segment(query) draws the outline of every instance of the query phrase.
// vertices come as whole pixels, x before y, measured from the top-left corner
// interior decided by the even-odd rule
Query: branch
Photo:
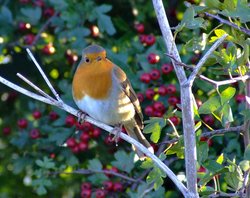
[[[210,132],[205,132],[201,134],[201,137],[211,137],[215,135],[224,135],[226,133],[234,132],[239,133],[243,131],[244,129],[244,125],[240,125],[242,126],[231,127],[226,129],[222,129],[214,130]],[[173,139],[166,141],[161,142],[160,144],[173,144],[179,141],[179,138],[173,138]]]
[[[206,15],[213,18],[218,20],[219,22],[230,26],[234,28],[243,32],[249,36],[250,36],[250,30],[246,29],[247,28],[240,27],[237,25],[229,21],[222,18],[218,15],[210,14],[212,13],[205,12],[205,16]]]
[[[214,85],[216,88],[220,86],[234,83],[240,81],[245,81],[249,79],[250,77],[249,75],[240,76],[238,77],[232,78],[228,80],[218,81],[213,80],[202,75],[197,76],[201,79]]]
[[[50,82],[47,78],[40,66],[35,59],[31,52],[30,52],[28,48],[27,51],[38,69],[45,80],[47,84],[57,99],[55,99],[51,97],[46,98],[46,94],[43,94],[44,96],[39,95],[22,88],[22,87],[16,85],[5,79],[0,76],[0,82],[13,89],[26,95],[30,97],[46,103],[52,105],[56,106],[61,109],[77,117],[80,116],[78,112],[80,112],[79,111],[64,103],[54,89]],[[185,196],[189,193],[187,189],[183,184],[183,183],[179,181],[177,177],[161,160],[140,143],[124,133],[120,133],[120,138],[128,142],[136,147],[147,156],[151,158],[158,167],[163,170]],[[88,116],[86,116],[85,120],[97,126],[102,129],[115,135],[116,133],[112,127],[100,122],[95,120],[92,118]],[[25,83],[34,84],[27,79],[25,79]]]
[[[231,197],[229,198],[234,197],[239,197],[240,195],[238,192],[232,193],[216,192],[215,193],[208,196],[210,198],[225,197]]]
[[[188,86],[188,84],[192,84],[197,75],[199,71],[206,61],[216,49],[226,38],[228,35],[229,34],[225,34],[217,40],[205,54],[200,60],[197,64],[193,71],[190,75],[186,83]]]
[[[53,175],[64,174],[81,174],[86,175],[98,173],[102,173],[111,175],[119,177],[130,182],[137,183],[142,181],[140,180],[138,180],[127,176],[123,174],[119,173],[109,170],[95,170],[83,169],[80,169],[76,170],[68,172],[50,172],[49,174]]]
[[[175,61],[177,65],[182,66],[190,70],[193,70],[195,68],[193,66],[185,65],[187,64],[178,61],[173,55],[166,53],[165,52],[166,55]]]

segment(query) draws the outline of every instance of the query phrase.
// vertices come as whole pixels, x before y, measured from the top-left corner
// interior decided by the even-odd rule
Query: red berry
[[[80,152],[80,147],[79,149],[78,142],[74,147],[70,148],[72,152],[76,154]]]
[[[104,189],[109,190],[107,191],[112,191],[113,189],[113,185],[112,181],[104,181],[103,184]]]
[[[88,142],[90,137],[88,133],[86,132],[82,132],[80,136],[81,141],[84,142]]]
[[[37,129],[32,129],[29,134],[30,138],[34,139],[38,139],[40,136],[40,131]]]
[[[155,69],[153,69],[152,71],[151,69],[150,76],[152,80],[158,80],[160,78],[161,74],[159,70]]]
[[[51,153],[50,156],[50,158],[54,159],[56,156],[56,154],[55,153]]]
[[[158,94],[162,96],[165,96],[167,94],[167,90],[166,86],[162,85],[162,86],[158,88]]]
[[[162,117],[164,113],[159,111],[154,111],[153,116],[156,117]]]
[[[108,137],[107,135],[104,141],[106,145],[113,145],[114,143],[113,138],[109,135]]]
[[[74,116],[70,115],[68,115],[65,120],[65,122],[66,126],[71,127],[75,125],[76,121]]]
[[[152,100],[153,99],[155,95],[155,91],[152,89],[150,88],[146,90],[146,97],[150,100]]]
[[[97,198],[105,198],[106,196],[106,191],[102,189],[97,189],[95,193],[96,197]]]
[[[166,85],[167,93],[170,94],[175,94],[176,93],[176,89],[175,85],[171,84],[167,86]]]
[[[35,35],[31,34],[29,34],[25,36],[24,39],[24,43],[28,45],[31,45],[33,42],[35,38]]]
[[[92,188],[91,183],[87,182],[83,182],[81,185],[81,190],[90,189]]]
[[[55,11],[52,7],[47,7],[49,8],[45,8],[43,12],[43,16],[46,18],[52,17],[54,15]]]
[[[92,124],[86,121],[87,122],[83,122],[82,124],[77,123],[77,127],[80,131],[81,130],[85,132],[88,132],[93,131],[94,128]]]
[[[31,1],[29,0],[20,0],[18,1],[22,4],[27,4]]]
[[[77,145],[79,149],[79,151],[84,151],[88,150],[88,143],[86,142],[79,142],[79,144]]]
[[[150,116],[150,117],[154,115],[154,108],[151,106],[147,106],[144,110],[145,115]]]
[[[203,120],[206,124],[210,126],[214,125],[215,121],[213,116],[211,115],[205,115],[203,119]]]
[[[153,45],[155,43],[156,39],[154,35],[147,35],[145,39],[145,43],[149,46]]]
[[[74,139],[76,138],[70,137],[72,138],[68,138],[66,142],[67,146],[71,148],[75,147],[77,144],[76,140]]]
[[[160,56],[154,53],[150,53],[147,57],[148,62],[151,64],[155,64],[159,62],[160,60]]]
[[[141,93],[137,93],[137,97],[140,103],[142,103],[144,99],[144,95]]]
[[[7,98],[8,103],[9,102],[13,102],[17,99],[18,95],[17,92],[9,92]]]
[[[112,167],[104,168],[104,170],[109,171],[116,173],[118,173],[119,172],[117,168],[113,166]],[[105,173],[106,176],[110,177],[114,176],[113,175],[109,173]]]
[[[92,132],[91,130],[89,133],[90,137],[94,138],[98,138],[100,136],[101,132],[102,131],[98,128],[94,128]]]
[[[162,112],[166,111],[165,110],[165,107],[163,103],[159,101],[157,101],[153,103],[153,107],[155,111]]]
[[[196,64],[200,58],[200,54],[195,54],[191,59],[191,63],[194,64]]]
[[[84,189],[82,190],[81,191],[81,198],[91,198],[91,192],[92,194],[91,189]]]
[[[147,36],[143,34],[141,34],[140,36],[139,34],[139,39],[142,44],[146,43],[146,38]]]
[[[161,68],[163,74],[167,74],[166,75],[172,72],[174,68],[173,67],[171,64],[163,64]]]
[[[202,165],[197,172],[199,172],[203,173],[201,172],[205,173],[206,171],[206,167],[205,169]]]
[[[213,142],[212,139],[210,139],[206,137],[201,137],[200,140],[202,142],[207,142],[207,143],[209,147],[212,146]]]
[[[179,102],[179,98],[175,96],[170,96],[168,99],[168,101],[169,105],[176,106]]]
[[[92,27],[91,25],[90,32],[91,30],[91,35],[94,37],[98,37],[100,34],[99,28],[95,25],[93,25]]]
[[[55,51],[56,51],[54,46],[52,46],[54,45],[50,43],[50,44],[45,45],[42,50],[42,52],[46,55],[51,55],[55,53]]]
[[[119,182],[115,182],[113,185],[113,191],[118,192],[124,191],[123,190],[123,185]]]
[[[239,94],[235,96],[235,100],[238,104],[239,103],[245,102],[246,99],[244,94]]]
[[[180,120],[177,116],[173,116],[168,119],[171,120],[172,123],[176,126],[180,124]]]
[[[45,2],[44,4],[43,0],[36,0],[33,2],[35,6],[42,7],[46,6],[45,5]]]
[[[145,73],[140,76],[140,80],[144,83],[148,84],[151,80],[151,75],[147,73]]]
[[[198,108],[202,105],[202,101],[200,99],[196,99],[196,103]]]
[[[28,23],[23,22],[19,22],[18,27],[19,30],[24,32],[25,31],[29,30],[30,28],[31,30],[31,25]]]
[[[23,129],[27,128],[28,122],[27,120],[23,118],[24,119],[19,119],[17,125],[18,123],[19,128]]]
[[[32,115],[34,119],[37,119],[41,118],[42,115],[40,111],[37,110],[33,112]]]
[[[11,128],[9,127],[4,127],[2,133],[3,131],[3,135],[7,135],[6,136],[10,134],[11,132]]]
[[[145,28],[144,29],[144,24],[140,23],[136,23],[138,24],[134,24],[136,25],[134,26],[137,32],[141,34],[142,33],[144,32]]]
[[[58,119],[59,117],[59,116],[56,112],[52,111],[49,113],[49,119],[52,121],[54,121]]]

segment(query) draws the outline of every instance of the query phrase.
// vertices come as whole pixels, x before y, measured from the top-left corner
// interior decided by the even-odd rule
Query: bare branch
[[[68,172],[50,172],[49,174],[53,175],[64,174],[80,174],[87,175],[91,174],[100,173],[111,175],[118,177],[119,177],[130,182],[137,183],[142,181],[140,180],[138,180],[127,176],[127,175],[115,172],[111,170],[97,170],[81,169],[77,169],[79,170],[75,170]]]
[[[45,74],[41,68],[39,64],[33,55],[29,48],[26,48],[26,50],[28,53],[30,57],[36,66],[42,76],[50,89],[54,95],[56,97],[57,101],[62,102],[62,101],[58,94],[55,90]]]
[[[204,76],[205,75],[198,75],[199,78],[205,81],[210,83],[216,87],[220,86],[234,83],[240,81],[245,81],[249,79],[250,77],[249,75],[240,76],[238,77],[232,78],[228,80],[218,81],[213,80]]]
[[[182,66],[190,70],[193,70],[195,68],[193,66],[185,65],[187,64],[178,61],[173,55],[166,53],[165,52],[166,55],[175,61],[177,65]]]
[[[210,56],[217,48],[226,38],[229,35],[225,34],[217,40],[205,54],[200,60],[197,64],[193,71],[190,75],[187,82],[185,83],[188,84],[192,84],[197,75],[199,71],[206,61]]]
[[[218,15],[210,14],[212,13],[205,12],[205,16],[206,15],[215,19],[216,19],[222,23],[230,26],[236,29],[241,31],[250,36],[250,30],[246,29],[247,28],[240,27],[237,25],[229,21],[222,18]]]

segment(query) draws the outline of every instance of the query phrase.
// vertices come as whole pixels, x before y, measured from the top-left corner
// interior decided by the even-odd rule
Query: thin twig
[[[239,26],[227,20],[222,18],[218,15],[210,14],[212,13],[205,12],[205,16],[206,15],[213,18],[218,20],[221,23],[228,25],[236,29],[241,31],[250,36],[250,30],[247,29],[243,27],[239,27]]]
[[[240,81],[245,81],[250,78],[250,76],[248,75],[241,76],[229,79],[230,80],[216,81],[211,79],[206,77],[207,76],[202,75],[198,75],[199,78],[203,80],[212,84],[217,87],[220,86],[234,83]]]
[[[242,124],[241,126],[231,127],[226,129],[222,129],[214,130],[210,132],[205,132],[201,134],[201,137],[211,137],[215,135],[222,135],[226,133],[229,133],[234,132],[239,133],[243,131],[244,127]],[[175,143],[179,141],[179,138],[173,138],[173,139],[166,141],[161,142],[160,144],[171,144]]]
[[[232,193],[217,192],[216,192],[213,194],[207,196],[210,198],[225,197],[239,197],[239,193],[238,192]]]
[[[186,83],[187,84],[192,84],[197,75],[199,71],[206,61],[210,56],[217,48],[226,38],[228,35],[229,34],[225,34],[219,38],[211,47],[200,60],[197,64],[193,71],[190,75]]]
[[[51,175],[66,174],[80,174],[87,175],[91,174],[100,173],[107,174],[119,177],[126,180],[130,182],[136,183],[140,182],[139,183],[143,181],[139,180],[138,180],[127,176],[123,174],[119,173],[109,170],[95,170],[83,169],[80,169],[76,170],[68,172],[50,172]]]
[[[31,52],[29,48],[26,48],[26,50],[28,53],[30,57],[36,66],[40,73],[44,79],[46,83],[56,98],[57,100],[58,101],[62,103],[63,102],[56,91],[53,87],[52,85],[45,74],[41,68],[39,64]]]
[[[30,81],[25,77],[19,73],[17,73],[17,76],[20,78],[32,87],[38,92],[42,95],[48,99],[51,99],[49,100],[54,101],[54,99],[38,87]]]
[[[182,66],[188,69],[192,70],[195,68],[192,66],[186,65],[185,63],[181,62],[178,61],[172,54],[166,53],[165,52],[166,56],[168,56],[169,57],[175,61],[177,65]]]
[[[36,44],[36,43],[40,37],[41,35],[49,25],[51,23],[55,16],[57,16],[59,12],[57,10],[44,24],[40,29],[36,35],[32,43],[27,47],[30,47]]]

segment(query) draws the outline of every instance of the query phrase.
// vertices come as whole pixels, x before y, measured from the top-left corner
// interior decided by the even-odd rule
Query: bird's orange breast
[[[112,73],[113,63],[108,60],[104,60],[102,61],[87,65],[83,63],[82,64],[78,66],[78,68],[75,73],[73,80],[72,89],[73,87],[73,95],[75,100],[80,100],[86,95],[90,96],[91,98],[98,99],[103,99],[107,98],[111,89],[112,85]]]

